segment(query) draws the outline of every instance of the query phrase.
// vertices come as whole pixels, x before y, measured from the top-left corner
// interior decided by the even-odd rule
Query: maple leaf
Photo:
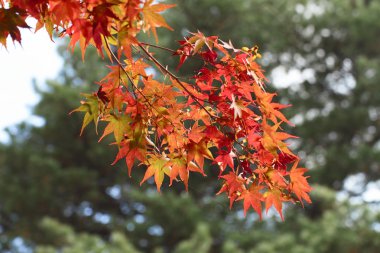
[[[192,45],[193,48],[192,53],[194,55],[200,52],[203,46],[206,45],[209,51],[212,51],[213,45],[214,47],[214,42],[217,41],[218,37],[216,36],[211,36],[207,37],[202,33],[199,31],[196,33],[189,33],[193,36],[185,40],[188,42]]]
[[[166,174],[170,177],[170,168],[168,164],[169,159],[168,158],[163,156],[159,156],[159,157],[154,156],[151,158],[147,160],[149,161],[147,161],[149,165],[145,173],[144,177],[140,183],[141,186],[146,180],[147,180],[154,175],[154,179],[157,187],[157,191],[160,192],[160,188],[164,179],[164,175]]]
[[[41,15],[40,20],[39,18],[35,28],[35,32],[36,32],[42,28],[44,27],[45,29],[48,33],[51,40],[53,41],[53,38],[54,24],[50,16],[48,15]]]
[[[172,185],[172,181],[177,178],[178,174],[184,183],[187,191],[188,189],[188,182],[189,172],[187,169],[187,161],[182,157],[177,157],[170,160],[169,165],[171,166],[170,175],[170,186]]]
[[[243,179],[232,172],[230,172],[227,174],[219,177],[225,180],[225,182],[217,194],[217,195],[224,192],[227,192],[228,197],[230,200],[230,210],[232,207],[233,203],[238,197],[242,192],[246,191],[246,190]]]
[[[119,4],[120,12],[119,10],[121,20],[127,20],[131,21],[128,23],[133,23],[134,20],[138,19],[139,11],[139,5],[141,4],[141,0],[126,0],[128,1],[123,0],[122,3],[124,3],[120,6]]]
[[[234,163],[233,158],[237,156],[236,155],[234,152],[230,151],[229,153],[225,152],[221,152],[221,154],[220,154],[216,157],[214,161],[219,165],[221,169],[220,173],[221,173],[226,169],[227,165],[231,168],[233,169],[234,167]]]
[[[142,80],[145,85],[142,91],[143,92],[145,96],[154,98],[152,103],[156,103],[158,107],[164,107],[167,109],[173,106],[169,104],[166,102],[172,101],[178,93],[177,93],[169,86],[157,81],[153,79],[152,80],[152,76],[149,76],[145,79]],[[168,113],[164,111],[166,110],[161,110],[160,115],[166,114]],[[137,76],[137,81],[138,83],[138,80],[141,77]]]
[[[260,149],[261,144],[262,145],[260,140],[261,140],[262,137],[257,133],[256,129],[249,130],[247,138],[248,144],[256,149]]]
[[[127,115],[118,116],[114,115],[109,115],[103,120],[109,122],[105,129],[104,130],[103,135],[100,137],[99,142],[106,136],[113,132],[115,140],[118,145],[119,145],[124,138],[125,135],[129,132],[130,132],[130,127],[129,125],[131,121],[131,118]]]
[[[271,189],[264,193],[265,202],[266,208],[266,214],[272,205],[273,206],[274,206],[283,221],[284,221],[283,213],[282,212],[282,203],[284,199],[280,190],[278,189]]]
[[[100,86],[98,90],[97,95],[101,101],[105,104],[110,103],[108,106],[116,109],[120,112],[122,109],[124,103],[127,99],[128,95],[124,93],[121,86],[116,86],[119,84],[111,81],[107,81],[107,82],[98,83],[100,84]]]
[[[25,21],[26,17],[26,12],[23,10],[17,7],[12,7],[7,9],[3,8],[0,8],[0,43],[6,47],[6,40],[9,35],[13,41],[18,41],[21,45],[21,34],[19,28],[30,28]]]
[[[295,156],[283,141],[284,140],[291,138],[299,138],[297,137],[284,132],[276,132],[280,125],[280,122],[272,126],[268,125],[266,119],[267,118],[264,118],[262,124],[263,132],[263,137],[261,140],[263,147],[277,157],[277,148],[282,152],[283,152],[292,156]]]
[[[241,118],[242,116],[242,110],[244,107],[243,105],[238,102],[240,101],[236,101],[235,97],[236,96],[232,95],[232,102],[230,108],[234,110],[234,121],[237,117]]]
[[[156,28],[159,27],[164,27],[170,30],[173,30],[166,22],[165,20],[159,13],[164,11],[175,6],[174,4],[151,4],[155,1],[153,0],[147,0],[144,5],[142,9],[142,11],[144,18],[144,26],[143,28],[144,32],[149,31],[147,30],[152,30],[152,31],[157,42],[158,42],[158,37],[156,32]]]
[[[48,0],[13,0],[7,2],[12,2],[12,6],[17,7],[27,12],[28,14],[29,15],[37,19],[39,19],[39,16],[44,13],[40,13],[47,9]]]
[[[262,185],[258,185],[252,184],[248,190],[243,191],[237,200],[243,200],[243,205],[244,213],[245,217],[247,212],[250,207],[251,207],[257,212],[260,218],[261,221],[262,217],[262,211],[261,202],[263,199],[263,197],[260,191],[263,187]]]
[[[181,46],[173,55],[179,55],[180,57],[179,63],[176,69],[179,70],[179,69],[183,64],[189,56],[190,56],[193,49],[193,46],[186,40],[181,40],[179,42]]]
[[[227,43],[223,41],[222,42],[222,46],[226,49],[233,50],[234,53],[235,51],[235,53],[240,51],[240,50],[235,48],[232,43],[230,39],[228,43]]]
[[[203,137],[204,139],[204,135],[203,133],[206,128],[205,126],[198,126],[198,121],[196,121],[196,122],[191,129],[188,134],[189,139],[195,142],[195,143],[199,143],[202,139]]]
[[[52,14],[52,16],[53,22],[57,23],[61,23],[62,22],[64,26],[71,21],[76,19],[80,17],[81,13],[81,5],[79,1],[75,0],[68,0],[64,1],[60,0],[49,0],[50,10]]]
[[[80,133],[81,136],[83,132],[83,131],[88,125],[92,121],[94,122],[96,131],[97,133],[97,127],[99,119],[100,106],[99,101],[97,96],[93,94],[83,94],[83,95],[86,99],[86,101],[81,101],[81,105],[77,108],[70,112],[70,114],[74,112],[85,112],[85,114],[82,125]]]
[[[101,85],[107,87],[103,87],[103,89],[106,93],[110,93],[111,91],[117,87],[121,86],[121,84],[128,83],[128,79],[127,76],[120,66],[116,65],[112,66],[107,66],[110,70],[110,72],[100,81]],[[104,84],[104,83],[108,83],[105,85]]]
[[[304,173],[308,171],[307,170],[306,168],[297,168],[298,162],[296,162],[293,166],[289,173],[290,179],[290,189],[297,197],[302,204],[303,205],[302,199],[304,199],[306,202],[311,203],[311,200],[308,194],[312,189],[310,186],[307,181],[308,176],[306,177],[305,178]]]
[[[120,47],[119,52],[120,50],[124,52],[127,58],[131,59],[132,57],[132,50],[131,46],[139,44],[138,43],[138,39],[137,41],[136,37],[139,31],[140,30],[132,26],[131,28],[129,24],[126,24],[120,28],[117,35],[117,39],[118,39],[116,43],[113,43]]]
[[[272,168],[269,168],[266,173],[266,175],[272,185],[280,187],[285,188],[288,186],[288,183],[281,173],[277,170]]]
[[[134,163],[137,158],[140,161],[144,161],[146,157],[146,140],[142,141],[135,140],[131,139],[125,139],[120,143],[120,147],[115,159],[112,164],[112,165],[116,164],[116,162],[125,157],[125,161],[128,169],[128,174],[131,178],[131,174]]]
[[[89,20],[81,18],[76,18],[78,19],[73,20],[70,27],[66,30],[64,34],[68,34],[71,38],[71,39],[68,46],[71,47],[72,51],[74,51],[75,46],[79,40],[79,42],[82,55],[82,61],[84,61],[84,57],[87,46],[93,41],[93,26],[91,22]]]
[[[110,27],[113,21],[117,20],[117,16],[113,13],[112,8],[114,5],[110,3],[98,3],[95,5],[91,6],[91,8],[87,8],[86,11],[82,11],[80,16],[70,22],[71,26],[67,28],[63,35],[66,34],[70,36],[71,40],[69,46],[74,50],[76,43],[79,41],[80,46],[82,54],[82,59],[84,62],[84,57],[86,49],[89,44],[93,44],[97,49],[100,55],[103,57],[103,53],[102,46],[105,41],[104,38],[110,36]]]
[[[285,173],[287,166],[287,164],[292,163],[299,159],[297,156],[292,155],[284,153],[279,153],[275,163],[274,166],[276,169],[282,173]]]
[[[216,88],[212,86],[213,81],[217,79],[217,73],[214,72],[216,71],[213,71],[205,67],[202,67],[198,72],[195,78],[196,78],[196,82],[199,87],[203,90],[210,90],[214,89],[215,90]],[[202,87],[198,84],[201,83]]]
[[[212,154],[209,149],[208,146],[208,142],[205,138],[204,138],[197,143],[192,141],[187,145],[188,157],[187,155],[188,163],[192,161],[193,160],[201,167],[199,168],[203,168],[204,162],[204,157],[209,159],[212,160],[213,158]]]
[[[209,62],[213,64],[214,64],[217,58],[217,53],[215,51],[211,50],[207,50],[207,51],[201,53],[201,55],[202,59],[203,59],[207,62]]]
[[[266,183],[269,187],[270,188],[276,187],[284,189],[288,187],[288,183],[287,181],[281,173],[277,170],[272,168],[272,165],[273,161],[266,166],[268,167],[262,167],[260,166],[256,169],[253,171],[258,175],[259,179],[259,183]]]
[[[115,6],[115,4],[109,2],[98,4],[88,13],[93,17],[94,34],[94,38],[96,45],[101,44],[100,40],[98,43],[96,36],[97,31],[98,32],[103,35],[108,36],[110,36],[109,28],[112,23],[117,20],[118,20],[118,18],[111,8]]]
[[[255,95],[259,105],[260,105],[260,109],[266,117],[270,119],[273,123],[277,124],[277,118],[283,121],[292,126],[295,126],[278,110],[283,109],[288,107],[291,105],[285,105],[277,103],[272,103],[272,99],[277,94],[273,93],[268,93],[263,90],[260,86],[256,85],[253,86],[253,87]]]

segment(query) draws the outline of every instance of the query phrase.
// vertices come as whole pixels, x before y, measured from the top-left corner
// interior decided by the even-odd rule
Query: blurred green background
[[[45,88],[37,89],[41,99],[32,112],[46,122],[38,128],[26,122],[8,130],[10,142],[0,144],[0,252],[77,253],[83,252],[214,253],[333,253],[380,252],[380,0],[305,0],[301,1],[253,0],[177,0],[177,7],[165,13],[168,22],[176,31],[172,33],[160,29],[161,44],[174,48],[187,31],[199,30],[208,35],[218,35],[225,41],[231,39],[236,47],[259,45],[263,57],[260,61],[281,102],[294,104],[285,114],[298,126],[287,130],[302,138],[291,144],[310,171],[310,181],[313,187],[312,204],[304,207],[285,205],[285,222],[281,221],[276,213],[271,211],[260,221],[255,213],[251,212],[244,218],[240,204],[229,210],[226,196],[214,196],[220,186],[215,176],[190,175],[189,192],[179,182],[169,189],[167,180],[161,194],[157,193],[152,182],[139,186],[143,173],[135,168],[133,178],[128,178],[125,164],[121,162],[114,166],[110,166],[116,151],[106,140],[99,144],[93,128],[87,129],[83,136],[79,137],[82,115],[76,114],[68,116],[68,112],[77,107],[80,99],[79,93],[96,89],[95,83],[106,74],[107,69],[93,50],[88,51],[83,64],[78,53],[72,54],[63,46],[60,52],[64,60],[64,67],[60,75],[54,80],[47,81]],[[179,60],[163,52],[157,52],[157,56],[173,70]],[[191,68],[181,68],[181,76],[193,75]]]

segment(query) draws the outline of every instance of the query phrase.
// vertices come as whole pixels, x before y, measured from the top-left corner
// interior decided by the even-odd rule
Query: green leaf
[[[81,101],[81,105],[77,108],[70,112],[70,114],[74,112],[85,112],[85,115],[83,121],[81,130],[80,135],[82,135],[83,131],[88,125],[91,121],[93,121],[95,125],[96,131],[97,134],[97,127],[99,119],[99,101],[97,96],[93,94],[82,94],[86,97],[87,101]]]

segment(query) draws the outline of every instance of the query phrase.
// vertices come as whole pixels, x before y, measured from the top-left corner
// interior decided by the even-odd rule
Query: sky
[[[25,120],[29,122],[39,123],[38,119],[31,117],[31,108],[38,102],[38,97],[33,88],[32,80],[35,79],[38,85],[43,87],[45,80],[54,78],[58,75],[63,63],[57,52],[57,44],[51,41],[46,31],[41,30],[36,33],[33,30],[21,29],[22,39],[22,46],[16,42],[14,45],[10,38],[7,42],[7,49],[0,44],[0,137],[0,141],[6,141],[7,139],[4,129]],[[33,27],[33,21],[28,21],[28,24]]]

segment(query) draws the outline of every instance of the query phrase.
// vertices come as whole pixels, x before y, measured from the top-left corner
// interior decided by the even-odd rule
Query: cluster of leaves
[[[166,175],[171,181],[182,181],[187,189],[190,172],[205,174],[204,165],[206,158],[220,169],[219,178],[224,181],[219,193],[226,192],[232,204],[243,199],[244,213],[251,207],[261,216],[263,201],[267,210],[273,205],[282,217],[282,203],[286,201],[299,202],[311,202],[308,194],[311,190],[305,175],[306,168],[298,168],[299,158],[289,149],[286,140],[295,137],[281,130],[283,122],[292,125],[280,111],[288,106],[272,101],[276,94],[265,91],[265,75],[255,60],[261,57],[257,47],[236,49],[232,44],[221,41],[216,35],[208,37],[200,32],[192,33],[181,42],[177,51],[145,43],[136,38],[139,33],[152,32],[157,41],[156,27],[171,29],[160,13],[174,6],[149,0],[37,0],[0,1],[0,22],[5,24],[0,31],[0,42],[5,46],[8,35],[15,41],[21,42],[19,27],[29,27],[25,22],[26,17],[32,17],[38,20],[36,31],[44,26],[51,36],[54,32],[70,38],[70,47],[74,48],[78,41],[83,55],[90,44],[96,47],[100,55],[106,54],[115,65],[109,67],[109,74],[100,81],[98,91],[92,94],[85,94],[85,99],[75,111],[85,112],[81,133],[92,121],[96,127],[101,120],[107,124],[100,139],[112,134],[119,151],[114,162],[124,158],[130,175],[136,161],[146,170],[141,184],[153,176],[159,192]],[[171,72],[158,61],[150,50],[151,47],[160,48],[179,58],[179,68],[189,59],[201,60],[202,66],[190,80],[185,81]]]

